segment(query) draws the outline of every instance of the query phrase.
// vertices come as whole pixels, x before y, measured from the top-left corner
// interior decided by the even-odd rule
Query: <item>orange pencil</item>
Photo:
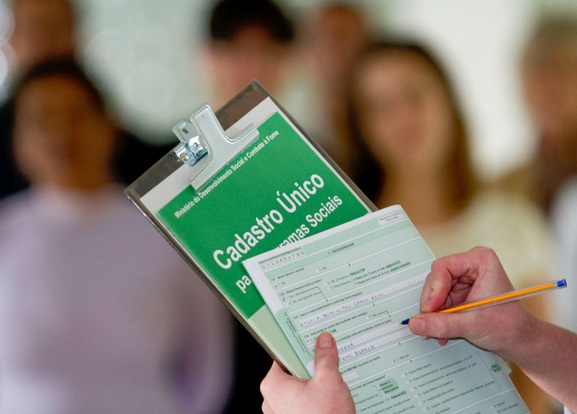
[[[506,293],[464,304],[440,310],[439,312],[446,313],[451,313],[474,309],[477,309],[518,300],[531,296],[549,291],[554,289],[567,287],[567,283],[565,279],[560,279],[540,285],[528,288],[518,290]],[[406,319],[401,322],[402,325],[407,325],[410,319]]]

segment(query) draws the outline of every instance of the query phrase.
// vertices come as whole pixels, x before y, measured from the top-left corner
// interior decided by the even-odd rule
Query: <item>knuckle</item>
[[[457,330],[453,318],[450,317],[453,315],[435,315],[437,316],[434,320],[434,322],[430,333],[437,338],[453,338],[456,336],[455,333]]]
[[[497,257],[495,252],[492,248],[485,246],[477,246],[472,249],[473,253],[474,252],[485,258],[489,259],[493,257]]]
[[[268,394],[270,388],[266,376],[260,384],[260,391],[264,398],[265,396],[265,399]]]

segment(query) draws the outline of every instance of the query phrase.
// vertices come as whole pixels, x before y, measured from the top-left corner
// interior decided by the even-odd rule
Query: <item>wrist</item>
[[[551,346],[547,331],[549,324],[537,318],[528,312],[524,312],[523,318],[515,319],[516,323],[512,326],[506,328],[507,338],[502,344],[500,348],[495,350],[496,353],[505,359],[516,364],[523,370],[529,370],[538,369],[537,365],[543,352],[550,350]]]
[[[516,314],[507,314],[507,322],[501,328],[502,335],[500,341],[497,341],[495,346],[492,350],[506,360],[514,363],[520,366],[535,359],[543,347],[547,345],[546,332],[546,323],[533,316],[521,303],[517,304]]]

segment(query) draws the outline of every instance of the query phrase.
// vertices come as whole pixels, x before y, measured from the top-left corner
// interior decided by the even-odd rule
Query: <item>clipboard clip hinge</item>
[[[201,140],[200,135],[195,125],[190,121],[184,120],[174,126],[173,131],[181,143],[174,150],[177,156],[185,163],[191,166],[195,164],[208,154],[208,148]]]
[[[172,130],[181,142],[173,150],[183,163],[194,167],[194,171],[190,179],[192,187],[197,190],[228,164],[230,160],[237,156],[251,143],[259,137],[258,129],[251,123],[242,130],[229,137],[224,131],[212,109],[206,104],[197,110],[191,115],[190,120],[183,120],[176,124]]]

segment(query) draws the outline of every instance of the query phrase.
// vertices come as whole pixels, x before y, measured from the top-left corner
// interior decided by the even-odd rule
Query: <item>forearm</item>
[[[571,332],[535,318],[531,323],[525,324],[520,330],[520,335],[516,341],[517,347],[511,347],[511,351],[501,353],[501,355],[515,363],[539,386],[573,411],[577,413],[577,334]]]

